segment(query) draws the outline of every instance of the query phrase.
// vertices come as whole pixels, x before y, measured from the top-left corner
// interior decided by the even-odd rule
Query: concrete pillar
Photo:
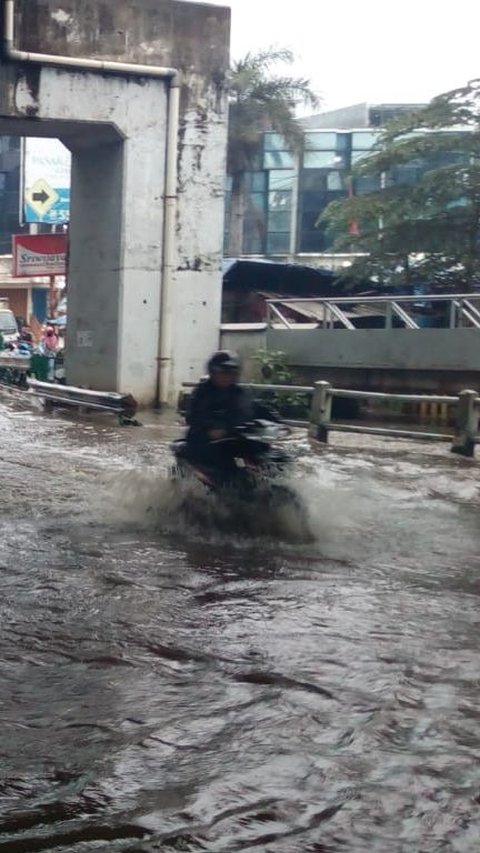
[[[72,193],[69,254],[67,352],[66,367],[69,384],[90,387],[95,383],[95,390],[111,390],[119,387],[120,371],[120,339],[121,295],[123,287],[122,236],[123,202],[124,142],[74,152],[72,160]]]
[[[121,390],[133,393],[140,404],[148,405],[154,402],[157,384],[163,231],[166,139],[167,82],[151,81],[139,89],[138,84],[109,80],[110,88],[123,88],[126,111],[122,124],[125,132],[116,134],[117,141],[104,143],[104,129],[90,128],[87,145],[82,139],[79,147],[75,134],[63,136],[63,141],[72,151],[72,190],[68,290],[68,327],[66,370],[69,383],[104,390]]]
[[[309,433],[310,437],[320,442],[328,444],[328,434],[331,422],[333,397],[331,384],[327,381],[319,381],[315,383],[312,405]]]
[[[477,402],[478,398],[478,392],[474,390],[468,389],[460,392],[457,411],[456,428],[451,450],[454,453],[467,457],[473,458],[475,454],[475,446],[478,436],[479,414],[479,410]]]
[[[69,320],[66,369],[69,382],[102,390],[130,390],[140,403],[149,404],[154,401],[157,379],[161,282],[165,138],[163,128],[155,127],[149,132],[131,136],[128,140],[94,146],[72,152],[72,200],[68,289],[68,310]]]

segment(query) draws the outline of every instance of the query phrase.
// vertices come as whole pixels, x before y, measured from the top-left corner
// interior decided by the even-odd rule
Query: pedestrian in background
[[[51,326],[47,326],[44,334],[42,340],[42,347],[46,355],[53,355],[57,352],[58,346],[58,338],[53,327]]]

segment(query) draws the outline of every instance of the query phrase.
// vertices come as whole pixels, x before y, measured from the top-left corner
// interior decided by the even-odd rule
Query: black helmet
[[[225,350],[221,350],[213,354],[210,358],[207,365],[208,372],[210,375],[215,371],[240,371],[240,360],[237,354],[233,352]]]

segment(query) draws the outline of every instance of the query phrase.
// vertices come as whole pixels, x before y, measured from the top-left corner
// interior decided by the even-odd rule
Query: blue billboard
[[[53,225],[68,224],[70,217],[70,191],[71,155],[67,148],[57,139],[25,138],[23,162],[23,222],[28,223],[43,223]]]

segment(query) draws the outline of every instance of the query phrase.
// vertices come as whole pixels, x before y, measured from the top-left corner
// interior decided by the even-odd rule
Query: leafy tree
[[[406,283],[419,280],[469,290],[480,281],[480,80],[476,80],[459,89],[437,96],[425,107],[391,123],[385,128],[373,150],[359,162],[352,175],[352,191],[348,199],[333,202],[320,217],[319,224],[326,225],[335,238],[334,245],[336,251],[360,253],[349,274],[376,276],[381,283]]]
[[[318,102],[307,79],[275,73],[275,66],[292,64],[294,56],[291,50],[271,47],[263,51],[248,54],[242,59],[234,63],[230,71],[228,84],[229,96],[229,129],[227,170],[232,179],[232,192],[230,213],[228,254],[232,257],[240,256],[242,252],[245,205],[245,172],[255,169],[262,152],[263,133],[267,131],[279,132],[285,140],[288,147],[294,151],[301,145],[302,129],[295,117],[296,107],[303,102],[315,108]]]

